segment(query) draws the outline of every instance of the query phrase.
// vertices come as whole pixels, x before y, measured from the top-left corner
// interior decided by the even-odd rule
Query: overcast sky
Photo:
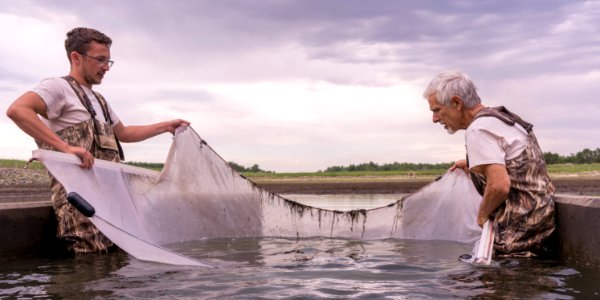
[[[427,102],[421,95],[430,80],[441,71],[455,69],[467,72],[475,82],[485,106],[503,105],[532,123],[543,150],[566,155],[600,145],[600,1],[366,1],[288,0],[204,1],[25,1],[0,0],[0,124],[2,131],[1,158],[28,159],[36,147],[32,139],[20,131],[5,115],[8,105],[43,78],[67,75],[69,67],[64,47],[66,32],[75,27],[94,27],[113,38],[111,54],[115,64],[96,89],[106,97],[125,125],[137,125],[177,118],[188,119],[196,131],[226,160],[249,166],[256,163],[263,169],[281,172],[322,170],[329,166],[355,164],[372,161],[377,163],[406,162],[449,162],[464,157],[464,130],[450,136],[439,124],[433,124]],[[171,142],[171,136],[166,134],[138,143],[124,145],[127,161],[164,162]]]

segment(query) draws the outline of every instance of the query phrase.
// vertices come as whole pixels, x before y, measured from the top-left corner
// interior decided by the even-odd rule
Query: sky
[[[60,1],[0,0],[0,94],[1,158],[29,159],[36,143],[5,116],[5,111],[12,102],[42,79],[69,74],[69,66],[64,46],[67,31],[76,27],[93,27],[112,37],[111,57],[116,62],[95,90],[103,94],[125,125],[140,125],[178,118],[189,120],[195,130],[222,158],[248,167],[257,163],[261,169],[279,172],[312,172],[334,166],[373,162],[381,164],[396,162],[433,163],[454,161],[465,157],[464,130],[450,136],[439,124],[432,123],[428,103],[421,95],[434,75],[446,70],[459,70],[468,74],[477,86],[484,106],[505,106],[532,124],[543,151],[566,155],[600,147],[600,21],[600,1],[513,0],[499,1],[404,1],[318,0],[120,1]],[[172,135],[164,134],[142,142],[123,145],[127,161],[164,162],[172,140]]]

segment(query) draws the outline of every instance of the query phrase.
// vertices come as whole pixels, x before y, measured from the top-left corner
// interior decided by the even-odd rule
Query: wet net
[[[182,265],[207,265],[169,250],[168,244],[216,238],[249,237],[287,237],[291,238],[326,237],[357,239],[383,239],[392,238],[407,239],[448,240],[471,243],[479,239],[482,230],[476,225],[475,215],[481,198],[464,172],[449,172],[416,192],[394,203],[384,207],[343,212],[312,207],[283,198],[258,186],[235,171],[190,127],[181,127],[176,133],[163,169],[159,172],[127,165],[96,160],[94,167],[88,170],[81,169],[79,159],[73,155],[38,149],[33,154],[64,186],[68,194],[74,191],[95,208],[95,215],[89,218],[100,230],[122,249],[139,259]]]

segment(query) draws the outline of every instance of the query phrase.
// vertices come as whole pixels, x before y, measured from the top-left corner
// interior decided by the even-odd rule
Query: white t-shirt
[[[48,119],[40,118],[47,126],[55,132],[90,119],[92,117],[67,81],[59,77],[45,79],[38,83],[31,91],[39,95],[46,104],[47,108],[46,112]],[[98,101],[93,93],[88,87],[81,86],[89,98],[96,113],[96,119],[106,123],[102,109]],[[111,108],[109,104],[107,104],[110,116],[113,122],[113,126],[120,122],[118,117]]]
[[[516,123],[513,127],[495,117],[487,116],[475,119],[466,130],[465,139],[467,153],[469,160],[469,167],[472,168],[479,165],[492,164],[500,164],[505,165],[506,161],[514,158],[521,154],[527,144],[527,133],[525,129]]]

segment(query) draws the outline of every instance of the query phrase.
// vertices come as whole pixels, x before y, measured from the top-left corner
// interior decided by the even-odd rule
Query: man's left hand
[[[179,119],[174,119],[176,120],[167,121],[167,131],[173,134],[175,133],[175,131],[179,126],[184,125],[189,125],[190,123],[190,122],[185,120]]]

